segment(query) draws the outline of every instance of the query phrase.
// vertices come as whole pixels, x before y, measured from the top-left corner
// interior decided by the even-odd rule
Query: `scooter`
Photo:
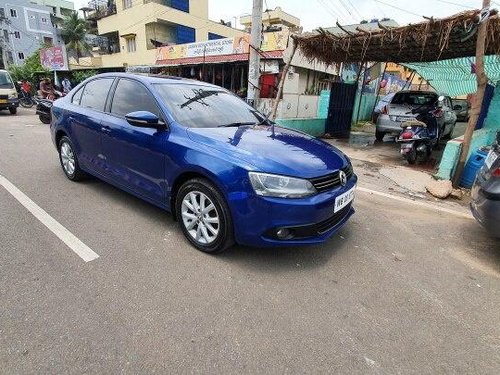
[[[44,124],[50,124],[51,120],[51,110],[53,103],[57,98],[65,96],[65,94],[58,91],[55,91],[56,95],[54,99],[50,98],[34,98],[36,105],[36,113],[39,117],[40,121]]]
[[[418,114],[415,120],[406,121],[401,124],[402,130],[395,142],[402,144],[400,151],[403,157],[407,160],[409,164],[416,164],[417,158],[423,156],[425,160],[429,159],[433,150],[438,144],[441,137],[441,130],[437,122],[437,118],[443,116],[443,112],[440,107],[429,110],[428,104],[417,108],[407,113]],[[437,100],[441,101],[445,98],[441,97]]]
[[[51,120],[51,110],[53,103],[53,101],[48,99],[37,98],[33,98],[36,104],[36,114],[40,116],[39,117],[40,121],[44,124],[50,124]]]

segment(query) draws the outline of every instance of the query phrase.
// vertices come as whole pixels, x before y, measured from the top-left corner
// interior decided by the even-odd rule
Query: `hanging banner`
[[[40,61],[42,66],[48,70],[59,71],[69,70],[68,65],[66,51],[65,46],[55,46],[53,47],[40,49]]]
[[[250,47],[250,34],[231,38],[225,38],[214,40],[160,47],[156,51],[156,61],[176,59],[186,58],[241,54],[248,54]],[[289,35],[289,31],[280,31],[276,32],[264,32],[261,47],[262,52],[285,50],[287,46]]]

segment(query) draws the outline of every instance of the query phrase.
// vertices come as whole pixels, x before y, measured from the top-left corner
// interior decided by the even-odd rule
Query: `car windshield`
[[[8,73],[6,72],[0,72],[0,88],[14,88],[13,82],[12,81]]]
[[[221,88],[209,86],[188,84],[184,85],[180,84],[162,84],[155,84],[155,86],[163,101],[177,122],[187,127],[198,128],[207,128],[247,124],[253,124],[263,121],[265,117],[235,95]]]
[[[420,106],[421,105],[430,105],[435,103],[438,99],[437,94],[431,93],[422,93],[404,92],[396,93],[391,102],[391,104],[399,104],[416,105]]]

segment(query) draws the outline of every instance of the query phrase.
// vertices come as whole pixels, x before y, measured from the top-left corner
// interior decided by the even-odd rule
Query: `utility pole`
[[[480,114],[486,86],[488,82],[484,67],[485,41],[486,37],[489,14],[487,14],[486,19],[482,20],[478,28],[478,31],[476,45],[476,71],[477,87],[476,96],[471,108],[471,112],[465,133],[458,164],[453,179],[453,186],[458,187],[468,154],[473,133]],[[489,13],[490,0],[483,0],[482,5],[482,11],[486,10]]]
[[[263,0],[253,0],[251,31],[251,38],[249,52],[249,64],[248,77],[247,98],[247,102],[254,107],[259,96],[260,92],[259,84],[260,86],[260,59],[259,50],[261,45],[262,29],[262,16]]]

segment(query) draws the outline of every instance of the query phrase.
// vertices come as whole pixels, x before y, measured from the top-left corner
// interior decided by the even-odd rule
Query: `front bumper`
[[[500,222],[500,200],[489,199],[482,191],[479,185],[475,184],[471,190],[472,201],[470,205],[471,211],[476,220],[493,236],[500,238],[500,231],[498,225]]]
[[[263,247],[314,244],[324,242],[343,226],[354,212],[352,202],[347,206],[334,214],[335,198],[354,187],[357,182],[357,178],[354,174],[344,187],[339,187],[307,198],[295,199],[275,198],[258,196],[254,194],[241,193],[229,198],[233,217],[236,242],[242,245]],[[290,228],[294,234],[293,238],[279,240],[274,234],[276,228]]]
[[[17,98],[13,98],[15,99],[0,99],[0,109],[6,109],[16,107],[20,106],[19,105],[19,99]]]

